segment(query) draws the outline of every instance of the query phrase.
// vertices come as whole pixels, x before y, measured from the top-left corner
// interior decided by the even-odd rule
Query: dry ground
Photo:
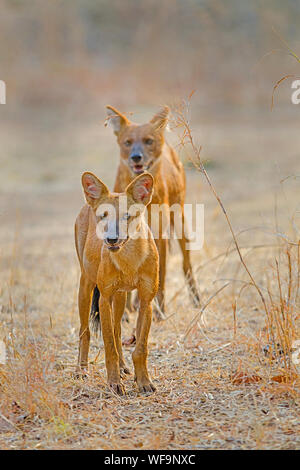
[[[297,449],[300,443],[299,382],[295,377],[287,383],[276,383],[271,378],[281,373],[282,359],[271,360],[262,353],[266,342],[266,316],[255,290],[243,282],[248,280],[234,252],[225,252],[233,246],[224,219],[203,179],[187,162],[188,148],[180,157],[186,161],[189,201],[205,203],[205,247],[192,255],[204,304],[223,284],[230,283],[212,301],[186,337],[186,331],[197,312],[190,303],[181,272],[181,257],[174,242],[169,256],[167,284],[168,318],[164,323],[153,323],[150,340],[149,368],[158,391],[149,397],[137,393],[132,376],[125,381],[127,396],[119,398],[106,389],[103,347],[96,338],[92,338],[90,376],[85,382],[72,376],[77,357],[79,323],[76,302],[79,274],[73,240],[73,223],[83,201],[80,185],[80,175],[83,170],[92,170],[112,187],[117,164],[118,150],[111,132],[94,116],[83,125],[80,119],[61,132],[49,117],[44,120],[39,116],[31,126],[13,124],[14,133],[8,125],[1,128],[1,177],[0,288],[1,334],[7,345],[7,363],[0,368],[0,448],[6,449]],[[266,285],[267,276],[275,292],[274,256],[279,256],[280,233],[289,233],[292,214],[299,235],[299,179],[280,180],[288,176],[300,174],[300,143],[299,124],[288,115],[259,114],[205,117],[200,115],[194,133],[203,145],[208,171],[216,185],[230,214],[246,259],[259,285]],[[259,379],[258,383],[242,384],[232,378],[237,369]],[[123,337],[130,336],[135,320],[134,315],[124,324]],[[140,108],[136,119],[143,120],[151,114]],[[129,362],[132,346],[124,351]],[[292,253],[293,269],[296,269],[295,254]],[[232,313],[236,300],[236,322]],[[285,293],[286,277],[282,281]]]

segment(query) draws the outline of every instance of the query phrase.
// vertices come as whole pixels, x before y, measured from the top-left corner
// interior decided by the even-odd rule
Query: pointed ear
[[[114,133],[118,136],[123,129],[130,124],[130,122],[126,117],[126,116],[121,113],[117,110],[111,106],[108,105],[106,106],[107,110],[107,117],[108,123],[112,126]]]
[[[151,202],[153,191],[153,187],[154,181],[152,175],[148,173],[144,173],[137,177],[130,183],[126,189],[126,193],[131,196],[135,203],[139,204],[143,204],[146,206]]]
[[[102,198],[103,198],[109,194],[109,191],[106,185],[91,172],[85,172],[82,176],[82,184],[86,200],[89,205],[94,208],[98,207]]]
[[[157,114],[153,115],[155,116],[151,119],[150,123],[154,126],[156,131],[160,131],[163,132],[167,126],[168,120],[169,111],[170,111],[168,106],[166,106],[162,108],[161,109]]]

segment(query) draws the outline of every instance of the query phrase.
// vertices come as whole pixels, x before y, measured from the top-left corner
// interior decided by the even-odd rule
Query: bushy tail
[[[98,288],[97,286],[94,288],[92,301],[91,305],[90,318],[91,329],[97,337],[100,332],[101,334],[101,325],[100,318],[99,305],[100,293]]]

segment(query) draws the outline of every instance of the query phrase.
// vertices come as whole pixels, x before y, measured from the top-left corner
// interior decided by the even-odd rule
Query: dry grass
[[[24,185],[15,191],[12,176],[1,200],[1,210],[6,216],[1,232],[1,334],[7,346],[7,363],[0,368],[0,447],[6,449],[34,448],[45,449],[271,449],[299,449],[299,393],[300,383],[297,370],[290,360],[292,343],[299,335],[299,225],[297,220],[299,181],[290,179],[281,184],[274,217],[273,175],[268,174],[270,161],[263,160],[254,145],[257,141],[257,130],[246,123],[221,124],[216,122],[203,133],[204,151],[212,163],[210,172],[229,212],[242,255],[266,301],[268,316],[241,263],[222,214],[206,189],[199,173],[188,168],[188,201],[204,201],[206,210],[206,242],[203,251],[192,255],[202,296],[202,308],[199,312],[190,305],[180,266],[181,258],[174,243],[169,257],[167,285],[168,320],[161,324],[153,323],[150,340],[149,368],[158,391],[150,396],[143,396],[136,391],[132,376],[126,379],[126,397],[116,397],[107,390],[103,348],[93,338],[90,357],[90,376],[83,382],[73,376],[78,344],[78,317],[76,301],[79,271],[75,256],[72,231],[74,219],[82,201],[78,175],[82,169],[91,169],[100,175],[103,167],[109,182],[113,180],[116,166],[108,167],[106,157],[117,152],[114,140],[105,129],[97,140],[106,141],[101,161],[97,152],[85,154],[69,169],[69,154],[59,159],[58,172],[70,172],[67,187],[55,183],[43,189]],[[280,152],[288,148],[284,157],[289,173],[280,173],[277,182],[291,174],[299,174],[299,159],[295,158],[295,148],[299,148],[298,129],[287,120],[285,137],[274,127],[264,127],[262,147]],[[80,145],[85,149],[94,134],[92,126],[82,132]],[[133,315],[129,324],[124,324],[123,337],[130,335],[136,320]],[[124,351],[129,363],[132,346],[128,346]],[[75,138],[75,132],[64,137],[70,142]],[[181,158],[186,159],[190,151],[187,147]],[[39,166],[32,178],[38,178]]]

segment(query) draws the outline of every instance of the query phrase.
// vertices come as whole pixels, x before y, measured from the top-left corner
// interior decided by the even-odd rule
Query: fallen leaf
[[[297,374],[293,373],[287,375],[285,374],[283,374],[275,376],[272,377],[272,381],[274,381],[278,383],[287,383],[292,382],[297,379]]]
[[[283,433],[286,435],[291,435],[295,434],[295,431],[291,429],[286,429],[288,430],[284,430]]]
[[[236,385],[243,384],[249,384],[256,383],[262,380],[260,376],[254,374],[250,375],[249,375],[245,372],[236,372],[231,378],[231,382]]]
[[[137,448],[142,448],[143,446],[143,442],[139,442],[133,445]]]

